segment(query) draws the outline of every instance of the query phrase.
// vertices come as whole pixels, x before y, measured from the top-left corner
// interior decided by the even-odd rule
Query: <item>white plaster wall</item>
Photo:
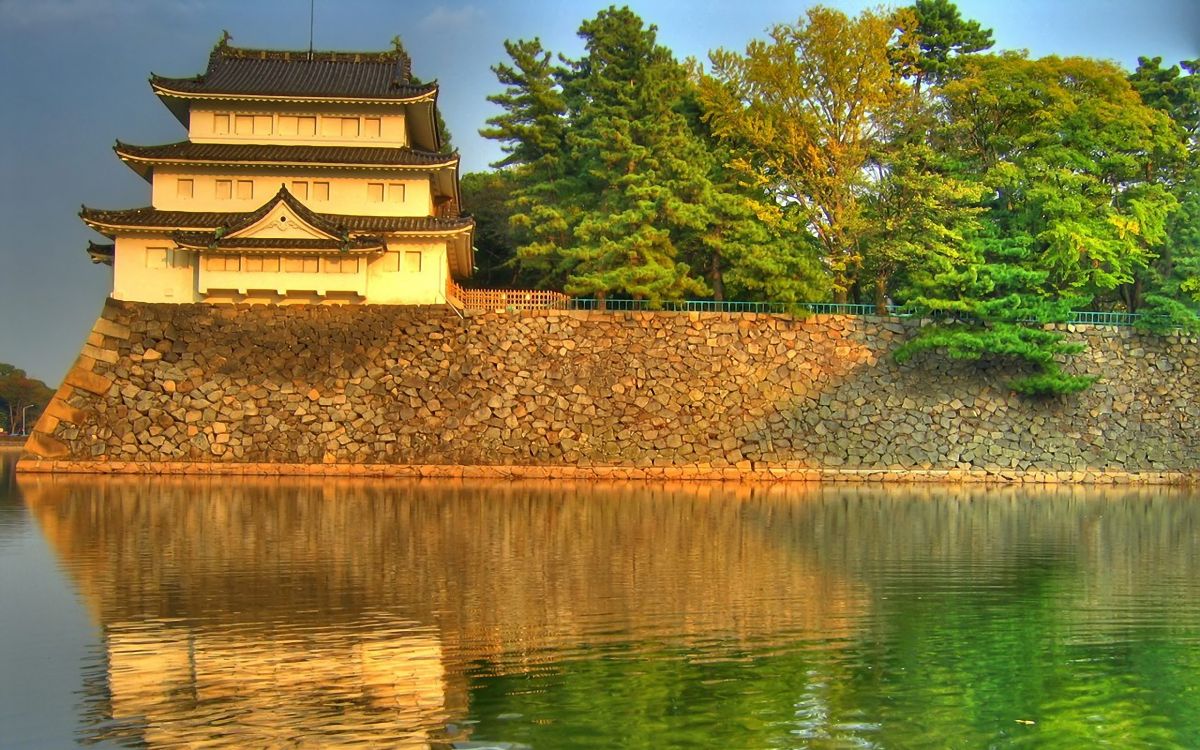
[[[444,304],[448,274],[447,246],[443,240],[422,242],[388,242],[388,252],[373,259],[367,270],[367,302],[377,304]],[[410,258],[406,258],[406,253],[420,253],[420,271],[412,270]]]
[[[257,169],[253,171],[220,170],[200,167],[185,169],[162,168],[154,170],[151,201],[157,209],[199,212],[248,212],[259,208],[285,184],[309,208],[320,213],[380,216],[430,216],[434,214],[429,175],[418,171],[378,170]],[[370,183],[383,183],[385,192],[383,202],[371,202],[368,187]],[[232,180],[231,198],[217,198],[217,180]],[[402,203],[391,201],[387,191],[395,184],[403,185],[404,199]],[[252,198],[238,198],[238,181],[252,182]],[[179,179],[192,179],[192,197],[179,195]],[[329,200],[317,200],[317,182],[329,183]],[[309,197],[304,197],[295,182],[305,182]]]
[[[268,110],[262,103],[240,102],[229,102],[227,106],[216,106],[212,103],[193,104],[190,111],[189,139],[194,142],[263,143],[298,145],[330,145],[403,147],[409,144],[406,129],[405,105],[383,106],[359,105],[327,105],[313,104],[303,108],[294,106]],[[317,118],[313,135],[284,134],[281,119],[292,116]],[[247,133],[237,133],[236,115],[264,118],[254,123],[257,129]],[[359,118],[358,135],[343,135],[340,118]],[[216,115],[230,115],[229,132],[218,132]],[[378,136],[370,133],[366,118],[380,118],[380,132]]]
[[[175,242],[164,237],[119,237],[116,242],[113,270],[113,297],[120,300],[132,301],[188,303],[199,301],[195,288],[195,254],[187,251],[173,250]],[[165,261],[159,260],[165,256]]]

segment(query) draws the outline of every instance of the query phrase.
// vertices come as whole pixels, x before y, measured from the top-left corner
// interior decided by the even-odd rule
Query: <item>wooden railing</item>
[[[544,290],[482,289],[465,289],[450,279],[447,286],[447,297],[449,304],[465,312],[477,313],[484,312],[511,312],[525,310],[548,309],[564,309],[570,301],[570,297],[560,292]]]

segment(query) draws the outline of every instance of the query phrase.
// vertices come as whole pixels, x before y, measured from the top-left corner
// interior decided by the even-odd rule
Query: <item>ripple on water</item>
[[[1122,491],[1116,493],[851,488],[373,482],[70,480],[21,482],[21,521],[52,549],[100,634],[84,666],[78,713],[83,739],[152,747],[733,748],[1200,746],[1200,603],[1199,500],[1194,496]]]

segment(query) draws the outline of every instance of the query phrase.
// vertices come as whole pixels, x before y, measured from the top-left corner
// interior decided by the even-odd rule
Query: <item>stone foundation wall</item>
[[[652,475],[869,476],[874,473],[957,477],[1039,475],[1061,479],[1139,474],[1173,477],[1200,468],[1200,346],[1195,338],[1143,336],[1124,329],[1078,327],[1071,335],[1089,345],[1073,369],[1100,374],[1104,380],[1082,395],[1057,401],[1029,401],[1007,391],[1002,383],[1012,372],[929,357],[899,367],[889,354],[912,326],[899,320],[817,316],[799,320],[777,315],[539,312],[459,317],[448,309],[377,306],[259,307],[109,302],[26,448],[24,466],[146,470],[154,466],[258,473],[253,466],[422,466],[567,467]]]

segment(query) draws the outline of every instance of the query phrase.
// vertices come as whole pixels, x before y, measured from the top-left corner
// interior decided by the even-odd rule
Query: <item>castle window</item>
[[[230,115],[226,113],[213,114],[214,133],[218,135],[228,135],[230,132]]]
[[[354,118],[341,118],[341,135],[344,137],[358,137],[360,133],[360,120],[355,116]]]
[[[217,199],[228,199],[232,198],[232,180],[225,180],[219,179],[215,181],[215,195]]]
[[[379,262],[379,267],[381,271],[388,272],[398,272],[400,269],[400,253],[396,252],[385,252]]]
[[[249,180],[238,180],[237,185],[237,195],[238,199],[253,199],[253,181]]]
[[[344,274],[351,273],[357,273],[358,269],[358,260],[355,258],[348,258],[340,259],[333,258],[326,259],[324,263],[326,272],[331,273],[340,273]]]
[[[367,183],[368,199],[371,202],[383,202],[384,198],[384,183]]]
[[[341,134],[341,117],[323,116],[321,119],[321,134],[324,136],[337,136]]]
[[[163,247],[150,247],[145,249],[145,268],[158,270],[167,268],[168,262],[168,249]]]
[[[403,204],[405,200],[405,185],[401,183],[388,183],[387,190],[388,202],[395,204]]]
[[[168,265],[172,268],[179,269],[186,269],[191,267],[189,251],[177,248],[167,250]]]
[[[422,265],[422,253],[415,251],[408,251],[404,253],[404,271],[412,273],[420,273]]]
[[[240,256],[230,255],[207,255],[205,258],[205,269],[209,271],[240,271]]]
[[[316,134],[316,116],[301,116],[297,118],[297,134],[303,136],[312,136]]]
[[[235,131],[237,135],[248,135],[253,134],[254,124],[254,117],[251,115],[239,115],[235,115]]]
[[[194,180],[190,178],[179,178],[177,181],[177,197],[182,198],[192,198],[194,194]]]
[[[245,260],[245,270],[248,272],[278,272],[279,268],[279,258],[274,256],[247,256]]]
[[[285,272],[301,273],[316,273],[318,270],[318,258],[290,257],[284,259],[283,267]]]
[[[273,129],[273,119],[271,115],[254,115],[254,134],[271,134]]]
[[[330,198],[330,182],[313,182],[313,198],[317,201],[328,201]]]
[[[298,135],[298,118],[294,115],[280,115],[278,119],[278,125],[279,135]]]
[[[369,138],[379,138],[381,135],[381,119],[377,117],[368,117],[364,119],[364,135]]]
[[[309,196],[309,185],[307,181],[293,181],[291,185],[291,193],[302,200],[307,200]]]

